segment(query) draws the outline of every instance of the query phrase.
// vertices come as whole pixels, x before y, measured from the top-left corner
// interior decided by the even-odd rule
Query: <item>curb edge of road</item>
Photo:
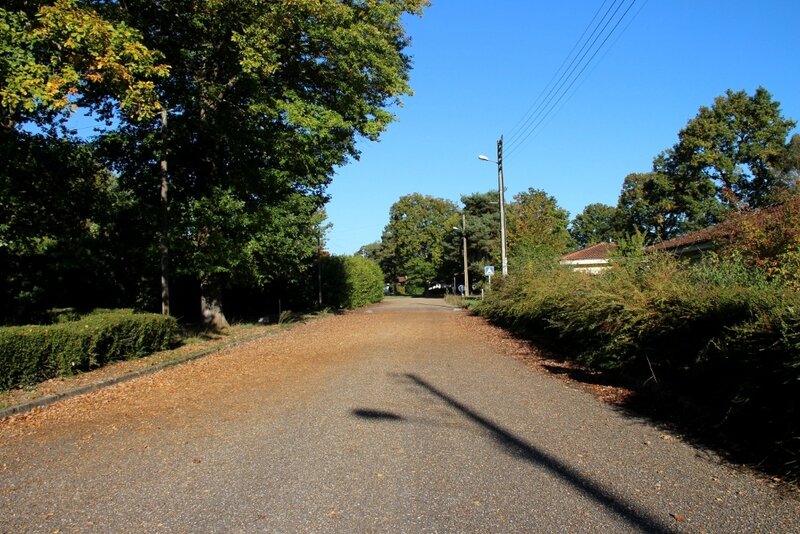
[[[152,374],[168,368],[192,361],[221,351],[259,341],[267,337],[275,335],[281,332],[268,332],[249,339],[231,342],[217,347],[190,354],[186,356],[127,373],[122,375],[79,387],[73,390],[51,395],[5,408],[0,411],[0,420],[15,415],[26,413],[36,408],[49,406],[59,401],[75,397]]]

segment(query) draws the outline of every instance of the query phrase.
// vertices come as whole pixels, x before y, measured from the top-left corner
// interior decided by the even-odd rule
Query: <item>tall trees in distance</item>
[[[615,226],[616,218],[616,208],[602,203],[593,203],[586,206],[582,212],[575,216],[569,227],[569,231],[575,243],[578,248],[584,248],[602,242],[606,242],[614,240],[617,236],[617,230]]]
[[[408,286],[417,290],[424,290],[430,283],[439,279],[445,259],[444,244],[448,235],[453,232],[453,226],[461,226],[458,208],[452,201],[415,193],[402,197],[390,207],[389,221],[383,233],[379,252],[373,250],[372,254],[379,262],[385,274],[395,281],[399,275],[408,277]]]
[[[467,259],[469,274],[469,280],[476,283],[482,280],[485,265],[500,265],[500,223],[499,208],[496,191],[491,191],[484,193],[475,193],[461,196],[462,210],[466,224],[467,250]],[[458,273],[463,273],[464,268],[462,251],[463,243],[460,232],[452,231],[447,236],[444,244],[445,248],[445,261],[440,273],[440,280],[445,281],[450,280]],[[461,227],[461,220],[456,226]]]
[[[728,90],[725,95],[717,97],[711,107],[701,107],[697,115],[678,134],[679,142],[658,156],[654,162],[654,170],[668,175],[681,182],[710,182],[714,185],[717,199],[724,207],[734,208],[742,205],[755,208],[765,205],[769,200],[771,192],[781,185],[779,175],[775,172],[785,148],[788,134],[796,123],[783,117],[779,105],[765,88],[759,87],[751,97],[743,91],[735,92]]]

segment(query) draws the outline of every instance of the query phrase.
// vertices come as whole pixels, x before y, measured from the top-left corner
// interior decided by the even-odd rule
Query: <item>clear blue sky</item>
[[[704,106],[729,89],[753,92],[760,84],[780,102],[783,116],[800,121],[800,43],[797,39],[800,5],[796,0],[648,0],[637,0],[625,20],[550,117],[511,152],[507,151],[504,164],[507,201],[516,193],[532,187],[551,193],[573,218],[589,203],[600,202],[615,205],[625,175],[650,170],[653,157],[676,142],[678,131]],[[332,198],[326,209],[333,227],[328,236],[328,249],[335,254],[354,254],[362,245],[379,240],[391,205],[402,196],[415,192],[458,201],[461,195],[497,189],[496,166],[476,159],[481,152],[495,159],[497,138],[504,134],[508,146],[510,134],[554,76],[604,0],[535,1],[529,0],[434,0],[422,18],[407,18],[413,61],[411,84],[414,92],[396,112],[398,121],[390,125],[378,143],[360,142],[361,159],[339,169],[328,192]]]

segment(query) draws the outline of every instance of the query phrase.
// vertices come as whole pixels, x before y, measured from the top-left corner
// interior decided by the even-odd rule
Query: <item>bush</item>
[[[354,308],[381,301],[383,297],[384,275],[378,264],[371,260],[358,256],[331,256],[324,259],[322,276],[323,280],[323,301],[325,305],[338,308]]]
[[[721,258],[711,257],[697,265],[685,265],[668,255],[656,255],[638,259],[619,260],[613,269],[595,277],[563,269],[543,269],[515,273],[489,295],[479,309],[480,313],[528,338],[549,343],[563,355],[594,369],[620,372],[644,382],[655,376],[662,390],[676,393],[704,406],[709,422],[763,451],[786,463],[800,459],[800,344],[800,293],[792,286],[736,256]]]
[[[50,325],[37,325],[6,327],[0,328],[0,388],[5,389],[29,385],[58,376],[70,375],[102,366],[112,361],[142,357],[153,352],[170,348],[178,340],[178,327],[176,321],[172,318],[159,315],[134,313],[130,310],[108,310],[88,315],[76,321],[60,322]]]

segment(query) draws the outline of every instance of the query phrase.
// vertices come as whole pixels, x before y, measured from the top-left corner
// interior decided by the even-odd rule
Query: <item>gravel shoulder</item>
[[[305,324],[159,372],[0,421],[0,532],[80,531],[463,532],[800,532],[800,503],[749,472],[732,468],[664,431],[614,409],[583,387],[536,370],[532,350],[477,318],[432,299],[394,299],[383,304]]]

